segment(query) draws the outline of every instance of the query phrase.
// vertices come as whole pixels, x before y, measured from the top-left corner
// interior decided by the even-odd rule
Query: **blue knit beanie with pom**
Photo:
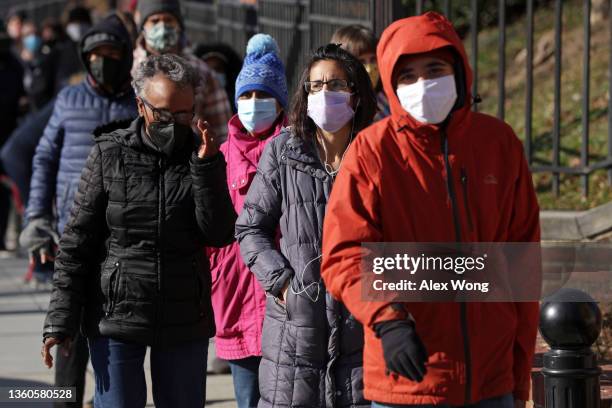
[[[247,45],[246,54],[242,68],[236,80],[235,93],[235,103],[237,103],[239,96],[246,92],[256,90],[265,92],[273,96],[286,111],[288,103],[288,95],[285,70],[284,66],[279,56],[279,49],[277,43],[270,35],[264,34],[256,34],[249,41]]]

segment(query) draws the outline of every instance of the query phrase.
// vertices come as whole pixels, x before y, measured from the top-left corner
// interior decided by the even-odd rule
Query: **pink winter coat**
[[[213,248],[206,249],[210,260],[212,280],[212,298],[216,327],[216,337],[215,341],[217,357],[228,360],[242,359],[252,356],[261,356],[261,338],[265,309],[265,293],[240,256],[239,246],[236,242],[221,249]],[[279,134],[286,121],[284,117],[275,127],[272,135],[264,140],[253,138],[243,127],[237,114],[228,123],[228,140],[220,146],[227,163],[227,180],[231,198],[238,215],[242,211],[244,200],[256,171],[258,162],[266,144]]]

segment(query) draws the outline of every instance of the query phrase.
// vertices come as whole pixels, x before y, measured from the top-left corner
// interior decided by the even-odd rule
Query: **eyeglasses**
[[[316,93],[322,90],[326,84],[327,86],[327,90],[332,91],[346,91],[350,89],[354,84],[344,79],[332,79],[327,81],[307,81],[303,84],[307,93]]]
[[[158,122],[169,123],[176,123],[187,124],[191,123],[195,115],[195,107],[192,107],[191,112],[183,112],[173,113],[167,110],[163,109],[159,109],[153,106],[147,101],[141,97],[140,98],[144,105],[148,107],[152,112],[154,121]]]

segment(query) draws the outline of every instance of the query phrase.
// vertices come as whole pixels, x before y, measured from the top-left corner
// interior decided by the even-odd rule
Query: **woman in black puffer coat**
[[[236,234],[244,260],[268,294],[262,341],[262,359],[259,374],[261,400],[258,407],[350,407],[369,406],[362,393],[362,363],[363,333],[360,325],[341,304],[327,294],[320,276],[320,262],[323,218],[327,201],[344,153],[357,133],[370,124],[375,113],[376,103],[367,73],[360,62],[336,45],[329,44],[317,50],[304,72],[294,100],[289,127],[266,147],[236,226]],[[279,250],[276,240],[278,229],[281,237]]]
[[[205,246],[221,247],[232,242],[236,215],[227,189],[225,161],[204,124],[198,122],[202,143],[198,148],[190,125],[194,115],[194,88],[198,76],[182,57],[169,54],[150,57],[142,63],[134,80],[140,117],[133,121],[106,126],[95,132],[95,144],[85,165],[69,220],[61,238],[55,266],[54,286],[44,328],[43,360],[49,366],[53,363],[48,351],[57,343],[67,347],[80,326],[88,340],[96,381],[95,407],[140,408],[147,404],[143,362],[147,346],[151,346],[151,370],[154,398],[156,407],[202,407],[205,400],[206,357],[209,338],[216,334],[210,297],[211,283],[210,269],[203,250]]]

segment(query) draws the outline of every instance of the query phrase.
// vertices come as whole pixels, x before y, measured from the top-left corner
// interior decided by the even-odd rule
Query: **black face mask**
[[[122,74],[121,70],[122,66],[122,62],[111,58],[103,57],[99,57],[90,63],[89,68],[90,74],[97,83],[106,87],[114,91],[118,90],[122,83]]]
[[[158,150],[167,156],[171,156],[173,152],[180,149],[185,143],[191,135],[192,131],[190,126],[178,123],[152,122],[147,128],[147,132],[151,142],[155,145]]]

